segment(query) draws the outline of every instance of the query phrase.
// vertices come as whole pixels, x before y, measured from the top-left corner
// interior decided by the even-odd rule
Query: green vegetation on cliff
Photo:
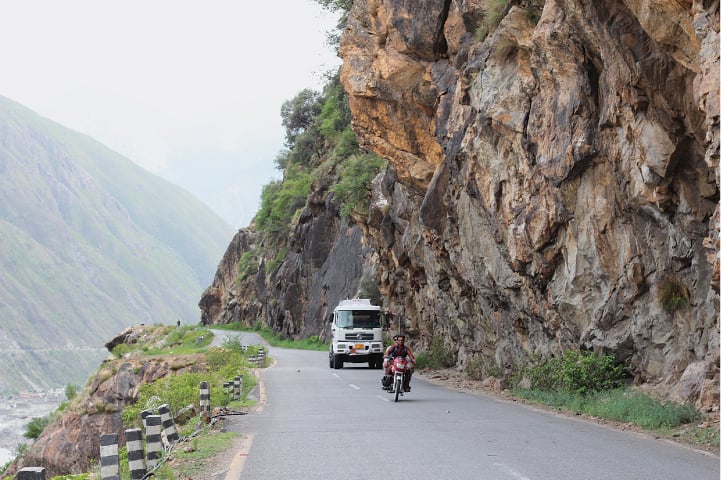
[[[371,181],[385,166],[385,160],[360,148],[351,126],[351,116],[346,96],[337,73],[330,77],[322,93],[306,89],[284,103],[281,109],[282,124],[285,128],[286,148],[279,153],[275,160],[277,168],[283,171],[283,179],[265,185],[261,195],[261,205],[253,221],[254,228],[263,237],[261,256],[268,258],[276,258],[297,223],[300,212],[306,207],[309,196],[316,191],[324,195],[334,195],[332,201],[337,204],[342,217],[347,220],[351,215],[366,215],[369,207]],[[258,252],[246,251],[239,263],[239,276],[243,277],[255,272],[254,264],[259,256]]]

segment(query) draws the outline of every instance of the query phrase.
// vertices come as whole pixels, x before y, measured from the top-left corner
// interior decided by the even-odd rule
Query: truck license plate
[[[360,349],[360,350],[364,349],[364,344],[355,344],[355,349]]]

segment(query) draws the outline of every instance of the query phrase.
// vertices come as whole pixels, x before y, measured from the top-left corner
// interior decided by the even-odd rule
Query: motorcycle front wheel
[[[403,386],[402,385],[402,376],[398,375],[395,378],[394,385],[395,397],[394,401],[397,402],[402,391]]]

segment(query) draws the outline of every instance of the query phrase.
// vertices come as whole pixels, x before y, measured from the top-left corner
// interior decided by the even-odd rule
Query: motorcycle
[[[405,357],[394,357],[391,366],[391,384],[385,388],[387,392],[394,394],[394,401],[397,402],[400,396],[403,396],[404,392],[405,376],[410,375],[410,367],[409,363]]]

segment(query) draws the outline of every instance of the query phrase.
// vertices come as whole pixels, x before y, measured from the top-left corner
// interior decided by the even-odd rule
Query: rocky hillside
[[[214,281],[201,300],[204,323],[261,322],[289,336],[325,334],[325,314],[340,297],[355,295],[364,275],[377,279],[386,311],[402,319],[417,351],[440,345],[453,356],[458,370],[479,369],[481,374],[507,377],[530,356],[553,356],[570,347],[610,352],[629,367],[636,383],[660,387],[676,397],[706,407],[719,407],[719,3],[714,1],[652,2],[642,0],[581,2],[536,0],[501,2],[421,0],[415,2],[355,0],[341,38],[341,81],[348,95],[354,129],[362,146],[388,160],[388,169],[374,181],[369,211],[342,221],[331,189],[316,186],[292,232],[284,260],[268,271],[266,255],[253,276],[238,283],[237,263],[258,238],[252,229],[239,234],[229,248]]]
[[[211,278],[233,229],[186,192],[153,175],[90,138],[41,117],[13,101],[0,97],[0,372],[0,395],[65,386],[68,382],[82,385],[106,353],[103,348],[105,340],[129,325],[140,323],[197,323],[199,316],[196,301]]]
[[[208,369],[204,353],[171,354],[168,350],[180,348],[181,335],[195,335],[191,329],[177,335],[175,327],[134,325],[129,327],[106,343],[108,352],[121,345],[126,353],[120,358],[109,358],[105,360],[85,386],[73,400],[65,403],[51,416],[52,420],[37,439],[31,443],[24,454],[17,458],[0,477],[9,478],[22,467],[42,466],[50,477],[94,471],[99,464],[100,436],[109,433],[118,433],[120,446],[125,446],[125,429],[138,427],[139,417],[131,422],[122,420],[125,409],[138,403],[143,385],[191,372],[204,372]],[[170,391],[167,398],[157,399],[154,405],[142,405],[139,409],[154,408],[163,403],[170,403]],[[184,405],[173,405],[173,413],[177,415]],[[155,355],[144,354],[142,349],[157,351]]]

